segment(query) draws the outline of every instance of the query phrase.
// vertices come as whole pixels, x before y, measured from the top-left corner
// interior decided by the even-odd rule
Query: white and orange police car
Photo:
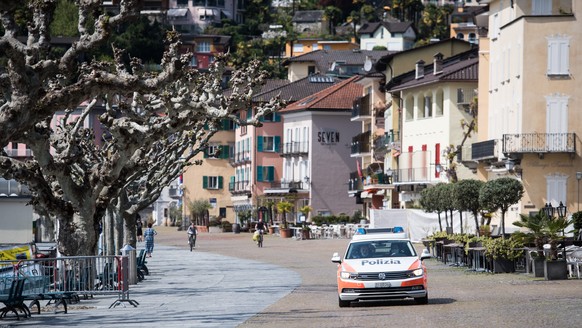
[[[354,301],[373,301],[393,299],[413,298],[417,304],[428,304],[427,278],[426,269],[422,261],[430,257],[430,254],[424,252],[418,256],[411,242],[401,226],[392,228],[360,229],[355,233],[346,250],[343,260],[338,253],[333,253],[332,262],[338,264],[337,276],[339,307],[348,307]]]

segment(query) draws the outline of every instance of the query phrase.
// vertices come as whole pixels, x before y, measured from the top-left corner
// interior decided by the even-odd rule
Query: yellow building
[[[582,57],[578,56],[582,51],[582,23],[575,14],[581,7],[578,1],[564,0],[530,1],[523,0],[509,1],[480,1],[489,4],[489,33],[487,43],[480,42],[479,121],[479,142],[472,145],[472,159],[479,162],[479,175],[489,180],[502,176],[514,177],[524,183],[525,193],[521,202],[510,209],[506,218],[506,225],[516,220],[519,213],[527,214],[538,211],[549,203],[555,208],[561,202],[566,205],[569,214],[580,210],[579,183],[582,176],[581,146],[577,134],[582,122],[582,113],[578,109],[582,104],[582,86],[577,80],[582,70]]]

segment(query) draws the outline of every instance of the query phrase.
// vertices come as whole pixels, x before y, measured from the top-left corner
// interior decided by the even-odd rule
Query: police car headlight
[[[340,277],[343,279],[352,279],[352,280],[357,278],[357,274],[352,272],[343,271],[340,273]]]
[[[424,275],[423,274],[423,269],[421,268],[414,270],[410,273],[412,273],[412,276],[416,277]]]

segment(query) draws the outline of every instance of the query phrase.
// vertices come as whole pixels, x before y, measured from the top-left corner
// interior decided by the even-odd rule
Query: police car
[[[337,278],[339,307],[348,307],[354,301],[373,301],[393,299],[413,298],[417,304],[428,304],[428,298],[426,269],[422,261],[430,257],[429,253],[418,254],[401,226],[393,228],[358,229],[349,244],[342,260],[338,253],[333,253],[332,262],[338,263]]]

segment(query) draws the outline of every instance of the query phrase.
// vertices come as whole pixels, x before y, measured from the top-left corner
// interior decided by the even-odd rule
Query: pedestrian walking
[[[152,254],[154,246],[154,236],[158,234],[157,233],[152,227],[152,223],[148,223],[148,228],[145,230],[144,235],[146,245],[146,249],[147,257],[152,257],[151,253]]]
[[[143,240],[143,223],[141,219],[141,217],[138,213],[137,218],[136,224],[137,228],[137,238],[138,242],[142,242]]]

